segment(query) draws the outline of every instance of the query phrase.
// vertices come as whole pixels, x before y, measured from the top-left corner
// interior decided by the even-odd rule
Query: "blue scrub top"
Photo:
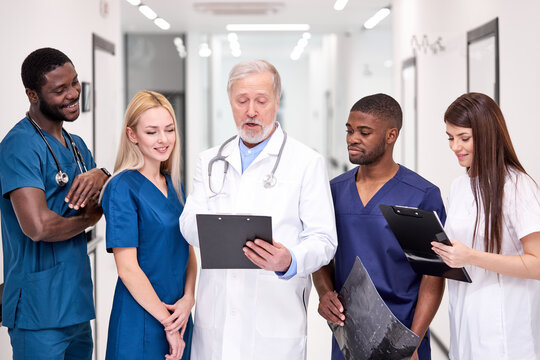
[[[108,251],[116,247],[136,247],[138,263],[152,285],[160,300],[168,304],[173,304],[183,296],[189,253],[189,245],[180,233],[179,220],[183,207],[178,198],[171,181],[170,176],[166,175],[168,190],[167,197],[150,181],[137,170],[126,170],[112,178],[104,191],[102,205],[107,224],[106,241]],[[106,358],[110,359],[163,359],[169,348],[163,327],[156,319],[137,303],[121,280],[118,279],[115,292],[110,320]],[[192,328],[191,317],[183,338],[187,345],[182,359],[189,359]]]
[[[71,326],[95,318],[90,264],[87,252],[86,235],[82,233],[68,240],[60,242],[34,242],[23,233],[13,209],[9,196],[10,191],[23,187],[34,187],[44,190],[48,208],[63,217],[75,216],[79,212],[69,208],[64,199],[75,177],[80,173],[68,139],[66,139],[67,147],[47,132],[43,132],[57,157],[62,169],[69,177],[69,183],[62,187],[55,182],[55,176],[58,170],[52,155],[43,140],[26,117],[13,127],[0,144],[0,206],[2,225],[2,239],[4,263],[4,278],[5,284],[2,306],[2,323],[7,327],[33,330]],[[72,136],[82,155],[88,169],[94,168],[95,164],[90,152],[80,137]]]
[[[414,272],[397,240],[393,234],[378,207],[379,204],[407,206],[436,211],[444,225],[446,217],[443,202],[438,188],[417,174],[400,165],[397,174],[385,184],[370,200],[365,207],[360,199],[355,182],[358,167],[331,180],[331,189],[334,203],[338,238],[338,246],[335,258],[335,290],[340,291],[354,263],[356,255],[360,258],[382,298],[393,313],[403,324],[410,328],[412,323],[422,276]],[[429,338],[424,338],[418,352],[419,358],[425,360],[430,358]],[[332,360],[344,359],[335,338],[333,337]]]

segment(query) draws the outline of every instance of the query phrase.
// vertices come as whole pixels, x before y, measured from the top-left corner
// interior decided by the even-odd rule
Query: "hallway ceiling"
[[[167,31],[161,30],[139,12],[137,8],[124,0],[120,0],[121,4],[123,32],[156,33],[181,33],[189,31],[194,31],[204,33],[226,33],[225,25],[232,23],[308,23],[311,27],[310,32],[314,34],[333,33],[352,33],[360,31],[363,23],[379,9],[389,5],[392,0],[350,0],[344,10],[340,11],[333,10],[334,0],[164,0],[143,0],[142,2],[150,7],[160,16],[171,24],[171,28]],[[390,22],[388,17],[379,26],[389,26]]]

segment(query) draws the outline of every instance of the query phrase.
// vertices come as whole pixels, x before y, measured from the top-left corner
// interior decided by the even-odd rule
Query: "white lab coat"
[[[455,360],[485,359],[494,360],[540,360],[540,281],[503,275],[470,265],[465,267],[473,280],[471,284],[448,279],[450,324],[450,359]],[[520,239],[531,233],[540,231],[540,192],[534,182],[526,175],[513,171],[506,177],[503,202],[502,254],[507,255],[523,254],[523,246]],[[462,241],[465,245],[484,251],[484,212],[481,211],[479,224],[475,243],[472,242],[476,215],[476,207],[469,177],[464,175],[453,182],[449,197],[448,213],[445,229],[449,237]]]
[[[263,185],[263,178],[272,171],[284,136],[279,126],[261,153],[242,174],[238,137],[225,146],[223,153],[229,165],[222,192],[216,196],[209,190],[208,163],[218,153],[218,148],[207,150],[200,155],[194,179],[193,191],[188,198],[180,220],[181,232],[190,244],[198,247],[198,237],[195,215],[199,213],[220,213],[264,215],[271,216],[274,240],[283,244],[294,253],[297,260],[297,275],[288,280],[280,279],[274,272],[262,270],[223,270],[201,269],[197,294],[192,351],[192,360],[281,360],[301,360],[306,358],[307,305],[311,286],[310,274],[329,262],[333,258],[337,245],[333,206],[325,164],[322,156],[288,136],[279,165],[275,173],[277,184],[267,190]],[[222,186],[224,161],[215,162],[212,173],[213,189],[217,192]]]

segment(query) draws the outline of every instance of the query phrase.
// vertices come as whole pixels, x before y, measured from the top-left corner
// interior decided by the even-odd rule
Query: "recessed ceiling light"
[[[129,3],[134,6],[139,6],[141,4],[141,0],[125,0]]]
[[[170,29],[171,26],[167,21],[162,18],[159,18],[159,17],[155,19],[154,20],[155,25],[162,29],[162,30],[166,30]]]
[[[228,24],[226,27],[227,31],[307,31],[311,28],[309,24]]]
[[[335,5],[334,3],[334,8],[336,11],[340,11],[344,9],[348,2],[348,0],[336,0]]]
[[[238,49],[232,49],[231,53],[234,57],[238,57],[241,56],[241,51],[238,47]]]
[[[207,43],[201,43],[199,47],[199,53],[198,51],[199,56],[205,58],[211,56],[212,52]]]
[[[158,17],[157,16],[157,15],[149,6],[145,5],[140,5],[138,8],[141,13],[148,18],[148,19],[153,20]]]
[[[364,23],[364,27],[367,29],[373,29],[376,25],[390,14],[390,8],[382,8],[378,11]]]

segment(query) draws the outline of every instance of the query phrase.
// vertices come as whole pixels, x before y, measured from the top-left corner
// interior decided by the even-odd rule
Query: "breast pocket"
[[[280,216],[285,217],[288,215],[297,215],[299,207],[300,195],[301,188],[299,183],[291,181],[281,180],[278,179],[275,185],[271,187],[264,187],[264,183],[262,179],[256,195],[260,200],[260,204],[267,204],[269,210],[271,209],[274,214],[280,214]]]

